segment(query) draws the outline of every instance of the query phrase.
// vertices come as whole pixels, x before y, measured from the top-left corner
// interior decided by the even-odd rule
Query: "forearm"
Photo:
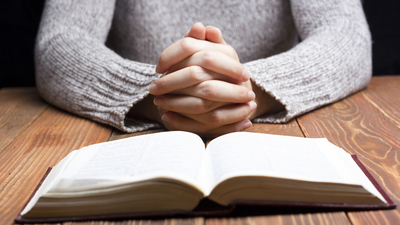
[[[263,116],[253,121],[260,122],[285,122],[296,116],[345,97],[366,86],[371,78],[371,42],[369,30],[359,1],[344,1],[330,2],[309,0],[311,1],[294,1],[292,5],[294,18],[303,42],[286,52],[271,57],[250,62],[244,64],[250,73],[253,81],[285,106],[285,111]]]
[[[122,58],[106,47],[104,43],[106,39],[113,15],[114,5],[113,1],[77,1],[73,2],[65,1],[47,1],[37,39],[35,51],[36,81],[37,87],[40,93],[45,100],[61,108],[71,112],[118,128],[125,131],[132,132],[158,126],[154,123],[147,123],[130,119],[128,124],[125,117],[131,107],[148,93],[148,86],[160,76],[154,72],[156,66],[131,61]]]

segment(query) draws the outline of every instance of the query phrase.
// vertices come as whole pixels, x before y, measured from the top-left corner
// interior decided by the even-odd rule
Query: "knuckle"
[[[220,113],[217,111],[212,111],[209,115],[209,116],[208,120],[210,124],[215,125],[220,125],[222,121],[222,119]]]
[[[237,91],[237,95],[239,99],[237,100],[240,102],[247,102],[248,98],[248,96],[249,90],[247,88],[243,87],[239,88]]]
[[[203,110],[204,112],[208,112],[212,110],[213,108],[213,102],[205,100],[203,100]]]
[[[209,132],[210,129],[208,127],[204,126],[199,126],[197,132],[197,133],[201,134],[205,134]]]
[[[214,87],[213,87],[214,85],[210,82],[204,82],[201,84],[200,91],[202,96],[203,94],[204,98],[209,99],[214,99],[216,95],[215,90],[214,92]]]
[[[203,81],[205,72],[203,68],[198,66],[191,66],[189,69],[189,73],[190,79],[196,83],[199,83]]]
[[[207,100],[201,99],[201,100],[200,104],[197,105],[195,110],[196,110],[197,113],[205,113],[211,111],[213,109],[212,106],[213,105],[212,102]]]
[[[217,59],[218,57],[218,53],[214,51],[208,50],[207,50],[203,52],[203,63],[206,65],[210,65],[214,63]]]
[[[195,48],[195,43],[194,39],[190,38],[183,38],[180,42],[181,47],[184,52],[193,52]]]

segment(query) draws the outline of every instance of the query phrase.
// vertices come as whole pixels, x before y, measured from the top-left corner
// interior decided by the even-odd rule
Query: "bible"
[[[168,215],[168,212],[191,212],[205,198],[224,206],[239,204],[305,206],[377,209],[391,208],[396,207],[384,192],[368,178],[369,173],[346,152],[325,139],[317,139],[243,132],[230,133],[214,139],[206,146],[201,138],[193,133],[178,131],[171,131],[128,138],[96,144],[73,151],[60,161],[47,176],[22,211],[16,222],[44,222],[78,220],[100,216],[104,219],[112,215]]]

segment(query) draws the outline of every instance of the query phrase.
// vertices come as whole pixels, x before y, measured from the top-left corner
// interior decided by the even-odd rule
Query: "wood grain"
[[[265,133],[272,134],[283,135],[303,137],[303,134],[296,121],[297,120],[292,120],[285,124],[268,124],[254,123],[253,126],[246,130],[244,131],[249,132]],[[114,130],[111,135],[109,139],[109,141],[121,139],[129,137],[137,136],[142,135],[168,131],[165,129],[152,129],[154,130],[141,131],[143,132],[129,133],[131,134],[124,133],[118,130]]]
[[[0,90],[0,152],[8,145],[23,131],[49,106],[41,100],[38,93],[35,88],[4,88]]]
[[[204,218],[198,217],[200,218],[184,218],[164,219],[160,219],[150,220],[146,219],[142,220],[136,220],[116,221],[104,221],[82,222],[67,222],[62,224],[65,225],[203,225],[204,223]]]
[[[361,212],[353,213],[355,212],[348,213],[348,215],[353,224],[378,225],[379,224],[400,224],[399,221],[400,220],[393,215],[387,215],[391,213],[390,212],[384,211],[364,211],[366,212]]]
[[[333,143],[353,154],[357,154],[359,158],[396,203],[400,203],[400,144],[399,91],[400,77],[373,78],[370,84],[365,90],[346,99],[326,107],[314,111],[286,124],[255,124],[246,131],[294,136],[319,137],[325,137]],[[19,129],[15,134],[10,134],[0,131],[0,148],[3,136],[11,137],[9,143],[5,144],[2,153],[0,149],[0,224],[11,224],[48,166],[53,166],[62,158],[72,150],[91,144],[107,140],[115,140],[127,137],[165,131],[165,130],[153,130],[131,134],[124,134],[115,130],[110,137],[111,129],[53,108],[46,109],[47,105],[43,103],[45,108],[30,120],[24,117],[32,112],[28,110],[20,114],[22,119],[15,119],[12,115],[21,111],[29,104],[36,105],[41,103],[26,100],[26,97],[8,103],[14,105],[12,110],[7,107],[2,108],[4,102],[2,98],[5,90],[19,93],[13,89],[1,89],[0,94],[0,126],[10,120],[15,120],[14,124],[20,122]],[[354,212],[347,213],[342,212],[314,213],[302,213],[282,215],[273,215],[218,218],[181,218],[150,220],[106,221],[79,223],[62,223],[67,225],[86,224],[105,224],[109,225],[130,224],[216,224],[351,224],[400,224],[400,216],[399,209],[393,210]],[[35,100],[34,95],[22,94],[30,97]],[[5,114],[9,118],[1,121]],[[35,92],[32,88],[31,93]]]
[[[155,129],[138,132],[132,133],[124,133],[118,130],[114,129],[114,130],[111,135],[108,141],[118,140],[121,139],[130,137],[143,135],[148,134],[157,133],[166,131],[166,129]]]
[[[387,117],[376,107],[363,97],[363,93],[358,93],[341,101],[310,113],[300,117],[298,121],[304,133],[308,137],[325,137],[331,142],[342,148],[352,154],[356,154],[377,181],[387,192],[392,199],[396,204],[400,204],[400,138],[400,130],[392,123],[391,119]],[[348,214],[354,224],[387,224],[388,220],[392,224],[400,224],[400,216],[399,209],[395,210],[391,210],[368,212],[352,212]]]
[[[265,133],[269,134],[284,135],[291,136],[304,137],[304,136],[295,119],[294,119],[284,124],[269,124],[253,123],[253,126],[246,130],[244,131],[249,132]]]
[[[10,144],[0,153],[0,171],[4,171],[0,174],[0,224],[11,224],[13,220],[18,214],[47,169],[47,168],[55,165],[71,151],[92,144],[106,141],[109,137],[111,133],[111,129],[85,119],[80,118],[54,108],[49,107],[23,132]]]
[[[286,225],[291,225],[289,224],[298,225],[315,224],[338,225],[351,224],[346,216],[344,212],[334,212],[336,213],[305,214],[287,215],[265,216],[242,217],[240,218],[231,218],[217,219],[215,218],[211,219],[207,219],[205,225],[212,225],[219,224],[234,225],[239,224],[244,225],[263,224]]]
[[[374,77],[370,83],[367,87],[362,93],[364,97],[370,101],[375,107],[387,117],[391,119],[391,121],[395,124],[400,128],[400,100],[399,102],[400,94],[400,76],[384,76],[382,77]]]

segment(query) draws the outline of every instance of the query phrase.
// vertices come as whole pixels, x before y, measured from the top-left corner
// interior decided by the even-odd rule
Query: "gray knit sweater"
[[[155,73],[155,65],[161,52],[168,46],[182,38],[195,22],[200,22],[220,28],[227,43],[233,46],[243,64],[251,74],[251,79],[264,90],[272,95],[285,106],[286,110],[278,114],[266,115],[256,118],[253,122],[265,122],[280,123],[311,110],[342,98],[365,87],[371,78],[371,40],[369,30],[359,0],[245,0],[195,0],[47,0],[37,39],[35,52],[37,89],[45,100],[59,107],[79,115],[110,125],[127,132],[133,132],[162,126],[154,122],[136,120],[125,116],[132,106],[149,94],[148,89],[150,84],[161,76]]]

